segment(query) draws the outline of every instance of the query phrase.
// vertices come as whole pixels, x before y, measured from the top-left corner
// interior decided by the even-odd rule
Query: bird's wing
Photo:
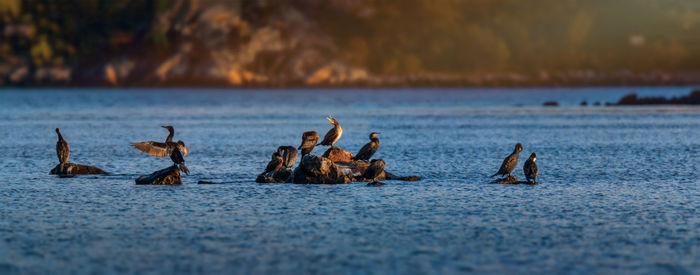
[[[355,156],[355,159],[366,159],[370,157],[366,156],[371,152],[372,148],[372,144],[371,142],[364,145]]]
[[[135,148],[152,156],[159,157],[169,157],[172,152],[168,149],[165,143],[150,141],[145,142],[141,142],[133,143],[132,144]]]
[[[184,156],[188,156],[188,149],[186,145],[182,141],[178,141],[178,148]]]
[[[275,158],[269,162],[265,170],[265,173],[275,170],[280,166],[281,166],[283,162],[282,158]]]
[[[332,129],[328,131],[323,140],[320,144],[323,145],[330,145],[330,144],[336,137],[338,133],[337,134],[336,128],[332,128]]]

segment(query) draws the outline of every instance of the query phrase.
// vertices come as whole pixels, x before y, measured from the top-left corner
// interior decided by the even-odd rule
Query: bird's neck
[[[379,143],[379,138],[375,137],[369,139],[373,142],[378,143]]]
[[[63,140],[63,138],[60,132],[57,132],[58,138],[59,140]]]
[[[169,131],[169,134],[166,139],[166,142],[172,142],[173,136],[174,136],[174,132],[173,131]]]

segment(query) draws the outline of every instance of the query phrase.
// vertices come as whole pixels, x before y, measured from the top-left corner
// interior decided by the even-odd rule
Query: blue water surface
[[[329,274],[496,273],[585,274],[595,273],[700,274],[700,107],[680,106],[609,107],[578,105],[580,101],[615,101],[625,94],[676,96],[687,94],[692,88],[675,88],[372,89],[240,90],[185,89],[140,90],[124,89],[28,90],[0,90],[0,273],[64,274],[159,273],[316,273]],[[339,120],[345,131],[337,145],[356,153],[372,131],[380,132],[381,146],[375,157],[385,159],[388,171],[401,175],[420,175],[422,182],[386,181],[384,187],[366,187],[364,183],[329,185],[257,184],[254,180],[278,145],[299,145],[302,131],[316,130],[322,135],[332,126],[324,119],[329,113]],[[129,146],[129,142],[164,139],[168,132],[160,125],[174,125],[176,134],[191,149],[186,161],[192,173],[184,176],[182,186],[136,186],[134,178],[171,165],[169,158],[152,158]],[[522,165],[532,151],[538,154],[540,185],[493,185],[488,182],[517,141],[525,146],[514,175],[522,179]],[[55,127],[60,127],[71,148],[71,162],[98,166],[113,175],[60,178],[47,174],[57,163]],[[560,107],[541,107],[543,101],[558,100]],[[224,184],[198,185],[199,179]],[[313,154],[321,154],[325,148],[317,147]]]

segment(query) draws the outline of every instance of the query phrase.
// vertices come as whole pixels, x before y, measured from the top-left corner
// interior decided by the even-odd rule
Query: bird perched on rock
[[[57,155],[60,165],[59,171],[63,171],[64,167],[64,165],[68,162],[70,153],[69,145],[63,138],[58,127],[55,130],[58,136],[58,140],[56,144],[56,151]]]
[[[322,142],[317,145],[320,145],[329,146],[333,147],[333,146],[339,139],[342,135],[343,131],[337,120],[329,115],[326,119],[330,121],[334,126],[334,127],[327,132]]]
[[[135,148],[152,156],[159,157],[166,157],[171,155],[173,151],[176,147],[184,156],[188,156],[188,149],[182,140],[178,140],[177,142],[173,142],[174,130],[173,126],[161,126],[169,131],[169,135],[167,137],[164,143],[152,141],[132,143]]]
[[[536,161],[536,156],[535,152],[533,152],[528,159],[524,164],[523,169],[524,174],[528,183],[533,179],[533,183],[537,183],[538,172],[538,168],[535,161]]]
[[[187,174],[189,174],[189,170],[185,165],[185,161],[183,156],[179,149],[176,146],[172,151],[170,157],[171,159],[174,163],[181,171]]]
[[[384,171],[385,167],[385,162],[381,159],[372,159],[369,166],[367,167],[362,176],[366,179],[373,180],[380,176],[383,171]]]
[[[301,150],[301,156],[303,159],[303,156],[308,154],[313,150],[315,146],[318,141],[319,137],[318,133],[314,131],[308,131],[303,133],[302,138],[302,142],[298,149]]]
[[[378,138],[376,137],[379,133],[375,132],[371,132],[369,136],[370,142],[364,145],[357,154],[351,159],[356,160],[363,160],[368,161],[379,148],[380,146],[380,142]]]
[[[513,151],[509,156],[504,159],[500,168],[496,173],[491,176],[492,177],[496,176],[497,175],[505,175],[510,176],[511,172],[513,171],[517,164],[519,155],[519,152],[521,152],[523,148],[521,144],[517,143]]]
[[[297,149],[296,149],[292,146],[281,146],[278,148],[278,152],[282,151],[283,165],[286,168],[293,168],[291,167],[295,164],[298,154]]]
[[[283,165],[284,161],[282,157],[281,153],[279,150],[272,154],[272,158],[270,162],[267,165],[263,174],[270,172],[279,170]]]

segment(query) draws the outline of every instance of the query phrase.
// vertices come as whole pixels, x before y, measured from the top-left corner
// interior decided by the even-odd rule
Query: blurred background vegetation
[[[269,85],[434,84],[539,84],[560,83],[609,84],[625,78],[624,82],[658,83],[699,82],[695,74],[700,66],[700,0],[401,0],[325,0],[274,1],[250,0],[0,0],[0,85]]]

